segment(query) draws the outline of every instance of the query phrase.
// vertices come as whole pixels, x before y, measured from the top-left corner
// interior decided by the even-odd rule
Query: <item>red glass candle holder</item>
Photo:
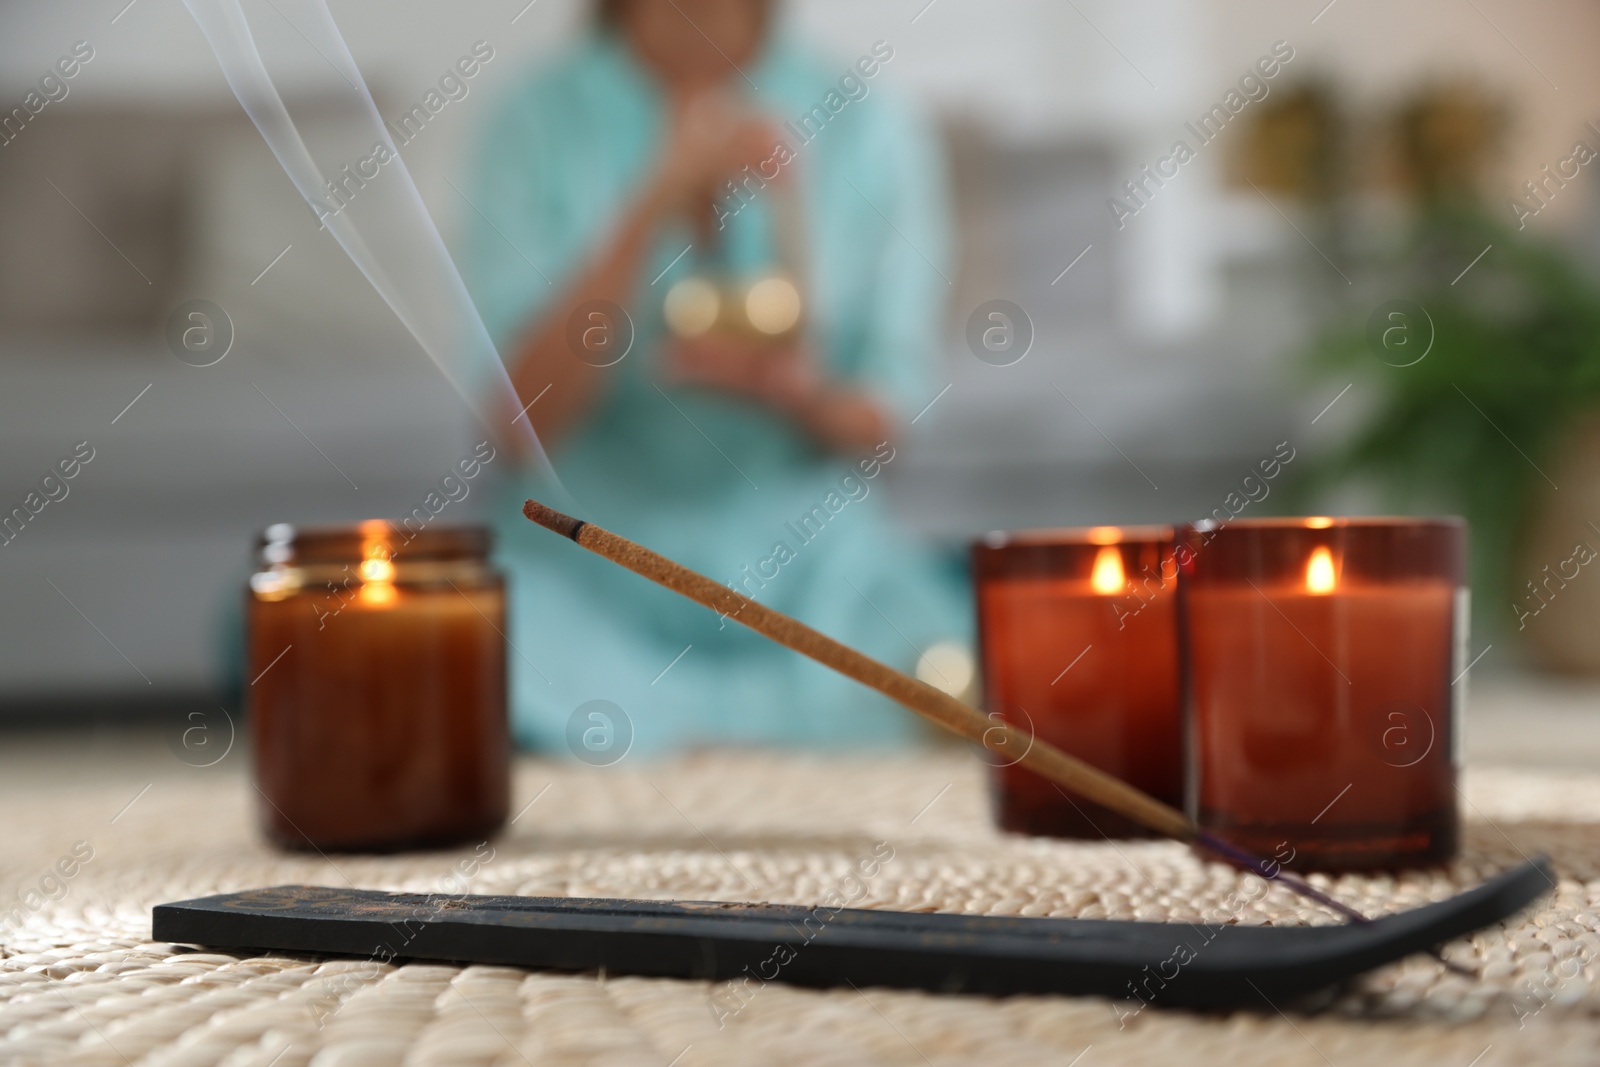
[[[1169,527],[1101,528],[990,535],[972,548],[985,707],[991,713],[1177,807],[1182,799],[1181,716],[1172,531]],[[1032,834],[1088,838],[1150,836],[1150,832],[1122,816],[1065,791],[1005,757],[992,754],[997,822],[1003,829]]]
[[[1464,582],[1465,524],[1460,520],[1306,518],[1199,524],[1180,530],[1177,543],[1188,733],[1188,810],[1204,829],[1241,847],[1289,866],[1330,870],[1419,866],[1443,862],[1457,852],[1456,749],[1467,618]]]

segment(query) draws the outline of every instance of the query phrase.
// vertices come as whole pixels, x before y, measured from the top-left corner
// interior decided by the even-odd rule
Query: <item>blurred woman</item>
[[[617,0],[600,5],[595,32],[516,90],[491,125],[475,176],[478,219],[469,265],[475,295],[530,418],[584,516],[907,670],[937,640],[964,637],[967,618],[958,579],[887,526],[881,506],[885,470],[897,465],[899,433],[940,391],[929,373],[940,353],[949,256],[941,162],[930,134],[881,87],[894,48],[878,41],[847,61],[820,63],[782,38],[766,0]],[[512,581],[514,724],[525,745],[575,748],[597,762],[631,733],[634,749],[761,741],[830,744],[894,741],[914,733],[910,717],[844,679],[679,597],[531,527],[507,501],[499,544]],[[584,704],[605,699],[623,710],[596,720]],[[517,484],[515,501],[540,489]]]

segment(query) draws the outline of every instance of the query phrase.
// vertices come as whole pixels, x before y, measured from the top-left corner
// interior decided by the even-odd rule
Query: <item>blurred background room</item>
[[[1600,736],[1579,729],[1600,671],[1600,578],[1573,574],[1600,550],[1600,86],[1600,4],[1587,0],[1378,3],[1374,0],[985,0],[789,0],[779,17],[843,70],[880,41],[894,50],[871,89],[916,104],[934,119],[953,189],[956,250],[929,393],[882,484],[901,523],[954,558],[985,529],[1180,521],[1240,510],[1241,481],[1264,457],[1295,457],[1248,512],[1463,513],[1473,522],[1475,631],[1485,726],[1467,742],[1513,754],[1541,715],[1572,740],[1564,760],[1593,760]],[[477,438],[466,407],[305,205],[230,92],[206,43],[178,0],[0,3],[0,304],[0,486],[9,512],[66,456],[82,464],[62,495],[7,532],[0,554],[0,724],[72,726],[143,721],[237,701],[240,606],[255,536],[272,522],[345,522],[410,513]],[[577,0],[335,1],[331,7],[382,113],[392,124],[452,76],[446,102],[396,140],[458,262],[475,222],[473,161],[497,103],[590,26],[592,6]],[[224,310],[232,347],[206,368],[174,358],[172,316],[198,299]],[[285,90],[328,131],[350,121],[330,90],[340,75],[313,59]],[[973,344],[1001,300],[1026,352],[1008,359]],[[485,519],[487,490],[451,505],[454,519]],[[481,42],[492,56],[467,79],[450,71]]]

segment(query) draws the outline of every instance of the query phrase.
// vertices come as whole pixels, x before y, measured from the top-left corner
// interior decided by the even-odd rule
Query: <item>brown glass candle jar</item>
[[[1166,527],[1060,530],[990,535],[972,547],[985,709],[1175,807],[1182,805],[1181,719],[1172,530]],[[1149,836],[1150,832],[1122,816],[1062,790],[1054,784],[1002,757],[993,777],[997,821],[1003,829],[1032,834],[1087,838]]]
[[[482,528],[430,528],[414,533],[378,520],[353,526],[313,529],[271,526],[262,539],[261,563],[248,588],[247,703],[265,834],[281,847],[377,851],[443,845],[484,838],[503,824],[508,809],[509,769],[503,579],[486,561],[490,535]]]
[[[1457,851],[1456,712],[1465,682],[1465,526],[1460,520],[1307,518],[1195,525],[1180,532],[1178,545],[1189,745],[1189,811],[1204,830],[1259,855],[1302,869],[1396,868],[1445,862]]]

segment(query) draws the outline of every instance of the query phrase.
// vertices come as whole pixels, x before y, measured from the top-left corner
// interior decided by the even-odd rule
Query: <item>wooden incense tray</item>
[[[1539,858],[1447,900],[1361,924],[1285,927],[974,916],[767,904],[405,894],[290,885],[157,905],[153,911],[153,937],[166,942],[301,953],[492,964],[709,980],[781,981],[808,986],[881,986],[985,994],[1052,993],[1134,997],[1166,1006],[1245,1006],[1293,999],[1503,920],[1538,898],[1555,883],[1548,859]]]

